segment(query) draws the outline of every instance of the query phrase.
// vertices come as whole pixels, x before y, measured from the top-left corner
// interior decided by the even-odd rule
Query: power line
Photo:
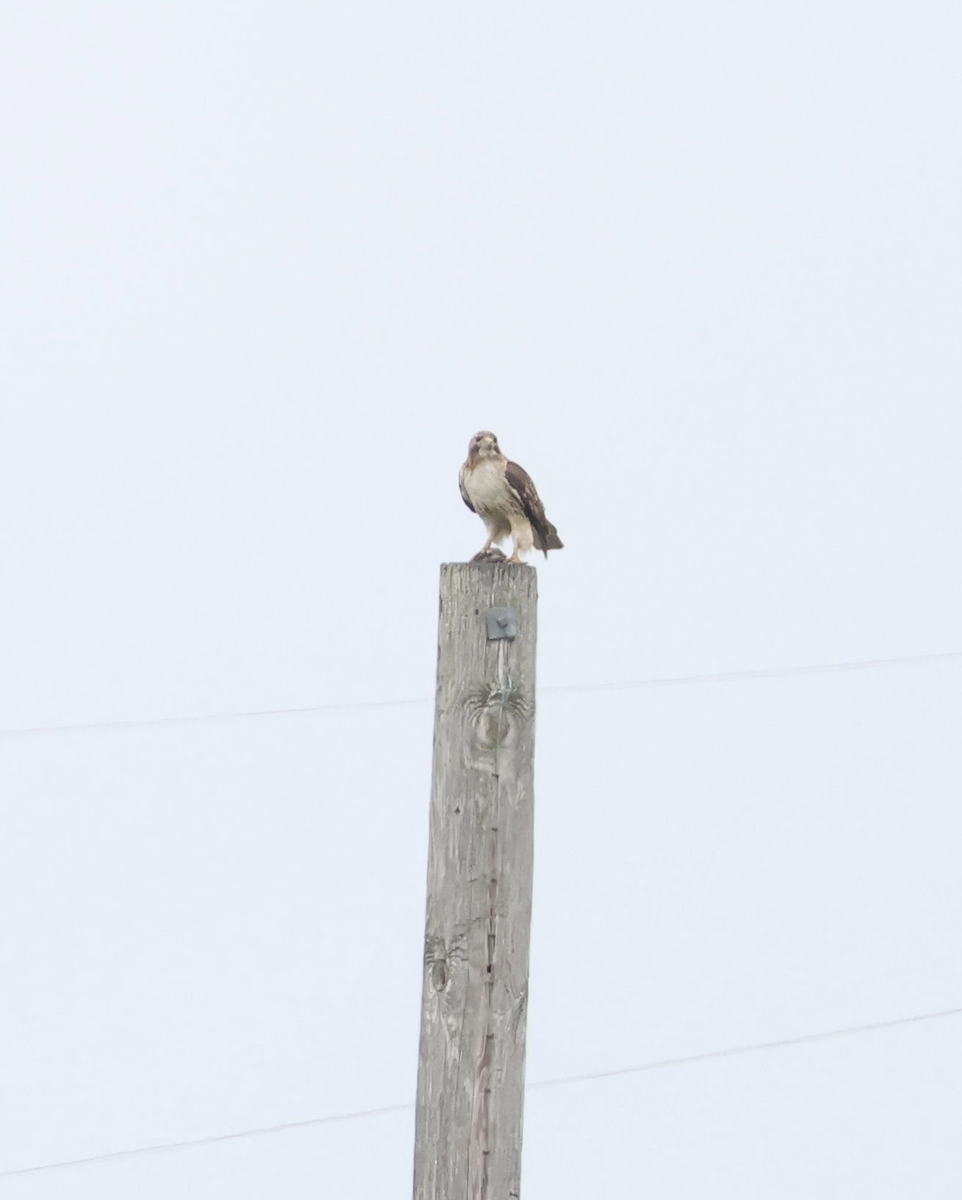
[[[676,676],[580,685],[576,684],[541,687],[538,694],[583,693],[746,681],[761,679],[891,668],[962,660],[962,651],[902,657],[753,669],[739,671]],[[297,707],[251,710],[229,710],[205,714],[0,729],[0,737],[31,736],[172,726],[232,720],[341,712],[376,708],[409,707],[430,703],[430,696],[387,700],[345,702]]]
[[[699,1054],[661,1060],[625,1067],[543,1081],[530,1085],[534,1088],[543,1088],[574,1084],[740,1055],[874,1032],[905,1025],[962,1015],[962,1007],[808,1034],[766,1042],[740,1045]]]
[[[0,737],[76,733],[106,730],[120,730],[172,726],[264,717],[274,717],[376,708],[413,706],[428,703],[428,698],[416,698],[374,701],[344,702],[311,706],[253,710],[229,710],[207,714],[121,720],[0,729]]]
[[[4,1172],[0,1172],[0,1179],[62,1169],[79,1167],[155,1153],[166,1152],[258,1136],[264,1136],[301,1128],[376,1116],[413,1109],[413,1104],[408,1103],[333,1115],[277,1125],[244,1130],[231,1133],[170,1143],[157,1144],[77,1159],[67,1160]]]
[[[644,680],[581,685],[565,685],[540,689],[546,693],[593,691],[607,691],[745,681],[780,677],[850,672],[867,669],[879,669],[915,665],[925,665],[951,661],[962,661],[962,651],[871,660],[858,660],[829,663],[753,669],[737,671],[670,677],[658,677]]]
[[[740,1045],[692,1055],[652,1061],[621,1068],[538,1081],[527,1086],[531,1090],[562,1086],[572,1086],[601,1079],[693,1064],[718,1059],[876,1032],[902,1026],[962,1015],[962,1007],[824,1031],[771,1041]],[[190,1140],[146,1146],[78,1159],[39,1165],[0,1173],[0,1179],[42,1172],[83,1166],[153,1153],[166,1152],[333,1123],[384,1115],[413,1109],[413,1104],[407,1103],[338,1114]]]

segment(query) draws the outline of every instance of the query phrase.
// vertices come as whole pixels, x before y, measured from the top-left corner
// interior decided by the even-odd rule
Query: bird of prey
[[[489,537],[475,560],[483,561],[501,553],[492,549],[493,544],[511,536],[514,551],[508,562],[520,563],[533,546],[547,554],[548,550],[564,547],[555,528],[546,518],[543,506],[530,476],[518,465],[510,461],[501,453],[496,436],[488,431],[480,431],[469,442],[468,456],[460,470],[460,491],[465,504],[482,518]]]

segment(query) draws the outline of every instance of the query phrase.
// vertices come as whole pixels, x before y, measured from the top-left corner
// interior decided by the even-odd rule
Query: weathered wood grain
[[[444,564],[442,572],[423,994],[416,1124],[414,1200],[514,1200],[519,1196],[533,843],[533,771],[537,577],[533,567],[502,564]],[[513,607],[518,614],[519,634],[514,640],[487,640],[486,613],[492,607]]]

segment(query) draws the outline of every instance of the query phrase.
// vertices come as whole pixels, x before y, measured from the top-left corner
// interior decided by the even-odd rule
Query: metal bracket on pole
[[[505,639],[512,640],[518,635],[518,621],[516,611],[508,606],[489,609],[486,616],[487,634],[487,640]]]

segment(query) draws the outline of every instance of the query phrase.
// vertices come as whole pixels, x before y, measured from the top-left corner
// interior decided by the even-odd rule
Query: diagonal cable
[[[620,1068],[548,1079],[529,1084],[526,1090],[575,1085],[613,1077],[695,1064],[712,1060],[867,1034],[904,1026],[962,1015],[962,1007],[948,1009],[807,1034],[771,1041],[739,1045],[692,1055],[652,1061]],[[84,1166],[154,1153],[167,1152],[350,1120],[354,1120],[412,1110],[415,1105],[407,1103],[337,1114],[177,1142],[150,1145],[83,1158],[38,1165],[0,1173],[0,1180],[29,1174]]]
[[[889,658],[788,666],[599,683],[559,685],[538,688],[541,695],[581,692],[596,692],[735,682],[763,679],[935,664],[962,660],[962,650],[929,654]],[[431,697],[407,698],[335,703],[295,707],[249,710],[227,710],[204,714],[37,726],[0,728],[0,737],[31,736],[113,730],[127,730],[257,718],[341,712],[378,708],[407,707],[429,704]]]

